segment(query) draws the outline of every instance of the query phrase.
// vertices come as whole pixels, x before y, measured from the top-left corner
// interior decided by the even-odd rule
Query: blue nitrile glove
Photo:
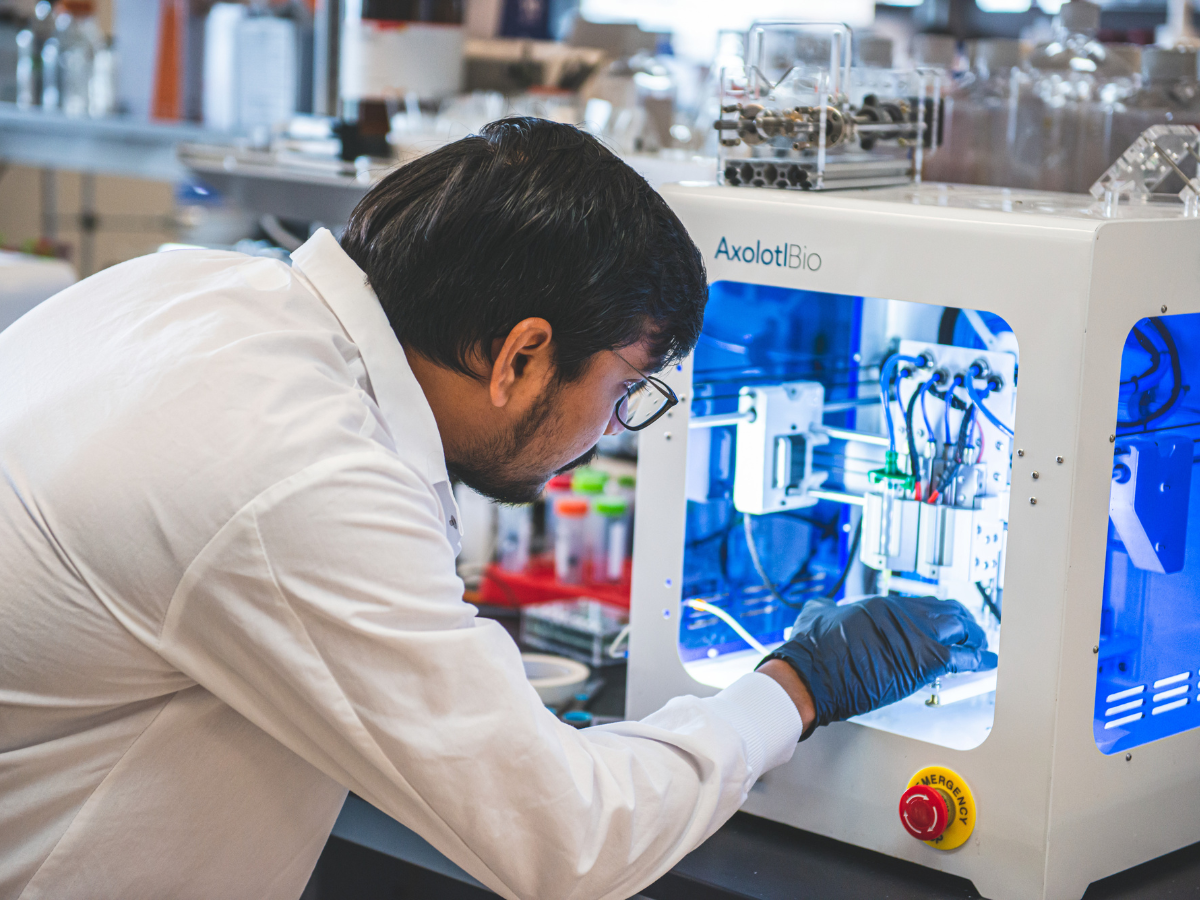
[[[968,611],[958,601],[890,596],[879,596],[840,606],[827,602],[809,601],[798,616],[791,639],[766,657],[782,659],[791,665],[812,693],[816,714],[814,725],[805,733],[806,738],[816,726],[862,714],[907,697],[925,685],[946,674],[996,668],[997,654],[986,651],[987,637]]]

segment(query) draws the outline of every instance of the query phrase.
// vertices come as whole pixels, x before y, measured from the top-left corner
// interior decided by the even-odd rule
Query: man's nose
[[[605,435],[616,435],[621,433],[626,430],[619,420],[614,411],[610,416],[607,426],[604,432]]]

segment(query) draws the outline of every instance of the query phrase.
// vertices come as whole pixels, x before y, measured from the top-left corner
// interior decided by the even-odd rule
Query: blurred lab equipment
[[[273,134],[283,131],[292,117],[312,108],[312,17],[303,3],[291,2],[275,6],[219,2],[212,5],[204,21],[202,85],[199,110],[206,125],[217,130],[245,132],[255,146],[266,146]]]
[[[43,50],[46,41],[53,36],[54,28],[51,3],[46,0],[40,0],[35,6],[33,16],[26,27],[17,34],[16,41],[18,55],[16,72],[17,84],[16,104],[22,108],[28,108],[42,104],[43,93]]]
[[[590,674],[588,667],[576,660],[554,655],[537,653],[521,653],[526,676],[544,704],[550,707],[557,707],[566,703],[585,685]]]
[[[460,0],[432,3],[389,3],[384,0],[348,0],[344,7],[341,42],[339,89],[343,103],[356,104],[365,101],[400,101],[412,97],[423,100],[442,99],[461,91],[463,72],[463,9]]]
[[[252,8],[250,13],[238,21],[236,30],[238,51],[236,55],[238,127],[252,136],[256,143],[265,144],[272,128],[287,122],[295,112],[299,78],[296,23],[291,20]]]
[[[462,542],[462,548],[457,558],[459,573],[465,579],[476,579],[490,561],[495,553],[496,529],[496,506],[486,497],[463,483],[458,483],[454,489],[455,501],[458,507],[460,520],[458,524]]]
[[[91,103],[91,83],[95,58],[98,52],[106,52],[106,45],[96,22],[92,0],[63,0],[61,9],[56,18],[58,101],[63,114],[74,118],[88,116]]]
[[[180,231],[179,238],[182,243],[215,248],[231,248],[240,241],[253,238],[258,226],[258,216],[231,203],[219,192],[207,184],[194,180],[179,183],[175,189],[176,215]]]
[[[551,601],[522,608],[520,638],[524,645],[573,658],[596,668],[617,664],[624,662],[624,653],[613,648],[629,623],[627,611],[593,599]]]
[[[1016,141],[1018,104],[1022,96],[1028,97],[1029,76],[1021,67],[1021,46],[1019,40],[1006,38],[989,38],[970,42],[968,46],[969,68],[945,113],[942,132],[943,143],[940,152],[926,161],[923,174],[928,180],[961,183],[1008,185],[1013,183],[1012,162]]]
[[[1113,110],[1111,145],[1117,148],[1129,147],[1147,128],[1157,124],[1200,124],[1200,83],[1197,76],[1198,56],[1196,48],[1182,47],[1169,48],[1147,47],[1142,52],[1141,86],[1131,97]]]
[[[25,27],[24,19],[14,7],[5,2],[0,2],[0,102],[15,103],[18,95],[18,71],[21,57],[18,37]]]
[[[76,282],[75,269],[67,261],[35,256],[29,254],[0,250],[0,330],[5,329],[24,314],[46,299]]]

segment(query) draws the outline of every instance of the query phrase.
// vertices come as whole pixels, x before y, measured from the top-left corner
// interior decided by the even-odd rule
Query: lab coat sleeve
[[[646,719],[576,731],[546,711],[524,676],[518,650],[498,622],[479,619],[465,602],[437,502],[429,484],[382,450],[323,461],[270,488],[238,513],[191,564],[171,600],[161,633],[160,654],[311,764],[419,833],[467,871],[504,897],[537,900],[629,897],[664,873],[732,815],[762,771],[789,758],[802,729],[795,708],[779,685],[761,674],[749,675],[714,698],[679,697]]]

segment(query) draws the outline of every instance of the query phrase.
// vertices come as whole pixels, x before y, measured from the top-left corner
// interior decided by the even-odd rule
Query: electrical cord
[[[966,441],[975,412],[975,407],[973,403],[964,413],[960,421],[957,439],[955,443],[951,458],[947,462],[953,461],[953,466],[946,465],[943,470],[943,475],[939,483],[938,490],[944,500],[949,505],[947,498],[946,489],[953,481],[964,462],[963,453],[965,449]]]
[[[910,468],[914,481],[915,496],[919,498],[922,474],[920,467],[920,462],[917,454],[913,423],[913,416],[916,402],[921,395],[921,389],[913,391],[905,411],[906,436],[910,460]]]
[[[930,422],[926,408],[925,399],[925,394],[932,392],[932,378],[924,382],[920,390],[920,405],[923,418],[929,440],[936,442],[936,434]]]
[[[943,424],[944,424],[944,444],[949,445],[951,441],[950,428],[950,413],[954,398],[954,389],[963,382],[961,375],[957,375],[948,386],[944,394],[944,400],[945,408]]]
[[[1140,382],[1157,372],[1161,362],[1161,353],[1153,342],[1135,325],[1132,331],[1136,341],[1151,356],[1151,363],[1148,369],[1139,375],[1132,376],[1129,380],[1122,382],[1122,386],[1131,385],[1136,392]]]
[[[880,382],[881,399],[884,409],[889,438],[889,448],[891,452],[895,452],[895,439],[894,426],[891,408],[891,379],[900,363],[907,363],[920,367],[924,367],[925,359],[899,354],[895,354],[887,359],[880,367]]]
[[[1174,407],[1182,392],[1182,379],[1181,366],[1178,349],[1169,331],[1158,317],[1150,317],[1149,321],[1163,340],[1167,350],[1171,365],[1172,385],[1171,392],[1167,400],[1156,410],[1134,421],[1118,421],[1116,425],[1120,428],[1132,428],[1141,427],[1165,415]]]
[[[627,643],[630,632],[630,624],[625,624],[614,638],[607,649],[607,654],[610,658],[617,659],[627,658],[627,652],[623,652],[623,645]]]
[[[982,598],[985,605],[995,618],[999,625],[1001,622],[1001,612],[993,600],[984,587],[981,582],[977,581],[975,585]]]
[[[715,616],[727,625],[755,651],[764,655],[769,651],[756,639],[732,616],[727,612],[703,600],[692,599],[684,601],[685,605],[697,610],[709,613]]]
[[[753,566],[762,582],[763,586],[769,591],[776,600],[785,605],[791,605],[780,593],[768,575],[761,561],[754,537],[751,516],[743,513],[743,524],[747,545]]]
[[[831,590],[825,594],[825,599],[834,599],[838,593],[843,587],[848,577],[850,571],[856,559],[861,539],[864,518],[860,515],[853,539],[849,548],[847,560],[837,580]]]
[[[966,448],[967,439],[970,432],[976,409],[973,403],[963,415],[961,419],[954,451],[954,458],[956,462],[965,463],[964,453]]]
[[[750,515],[743,514],[743,525],[748,549],[752,564],[761,581],[763,587],[781,604],[793,609],[802,609],[804,604],[794,602],[786,598],[783,593],[799,582],[803,575],[807,573],[809,565],[816,554],[819,546],[812,549],[796,573],[782,586],[782,590],[769,577],[762,562],[753,532],[753,527]],[[823,526],[823,532],[821,538],[822,542],[830,536],[833,526]]]
[[[991,411],[987,409],[983,402],[984,397],[988,394],[980,394],[973,384],[973,379],[968,378],[966,382],[965,386],[975,408],[979,410],[988,420],[1005,434],[1011,437],[1013,436],[1013,431],[996,417]],[[987,393],[991,392],[990,386]]]

